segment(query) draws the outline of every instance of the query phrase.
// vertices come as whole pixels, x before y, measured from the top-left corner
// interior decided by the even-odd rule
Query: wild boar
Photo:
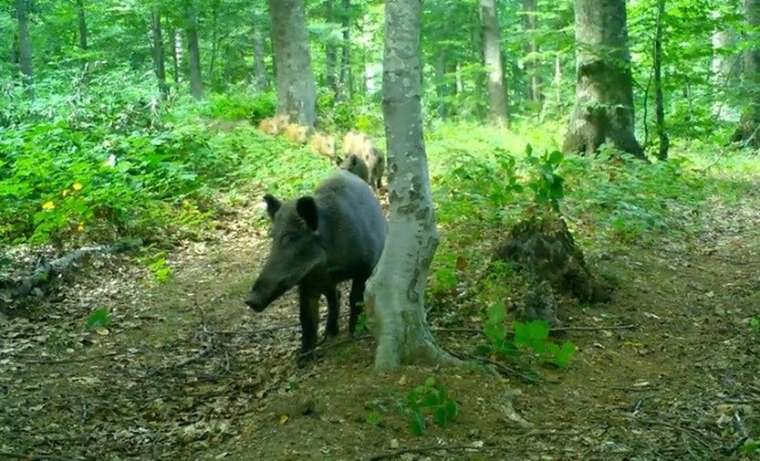
[[[376,191],[380,189],[385,166],[385,159],[384,154],[380,149],[376,148],[370,139],[365,134],[354,132],[348,132],[345,136],[343,141],[342,152],[346,158],[353,154],[363,161],[367,167],[368,171],[367,183]],[[342,164],[344,160],[339,160],[339,164]]]

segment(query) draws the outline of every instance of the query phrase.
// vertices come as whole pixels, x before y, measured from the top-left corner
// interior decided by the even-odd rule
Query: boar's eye
[[[298,234],[294,233],[287,233],[283,235],[282,235],[280,239],[281,243],[286,244],[291,244],[297,240],[298,236]]]

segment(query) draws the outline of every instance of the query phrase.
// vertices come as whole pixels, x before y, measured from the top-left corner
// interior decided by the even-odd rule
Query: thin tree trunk
[[[269,79],[265,65],[264,36],[262,32],[262,28],[258,14],[255,14],[253,20],[252,26],[253,46],[253,69],[254,81],[256,89],[260,91],[265,91],[269,89]]]
[[[18,33],[19,65],[22,76],[22,81],[26,88],[27,93],[29,97],[34,97],[33,84],[32,44],[29,33],[28,26],[29,0],[16,0],[16,12],[18,24]]]
[[[439,48],[435,67],[436,85],[438,100],[438,116],[444,121],[447,117],[447,110],[446,99],[448,95],[448,89],[446,79],[446,50],[443,46],[439,45]]]
[[[365,304],[372,328],[378,343],[375,358],[375,368],[379,370],[391,369],[412,362],[453,362],[452,358],[438,348],[427,325],[424,304],[424,292],[430,264],[439,240],[436,228],[422,129],[421,103],[420,30],[422,0],[385,0],[385,44],[383,74],[383,110],[385,121],[390,177],[389,187],[390,207],[389,229],[383,253],[366,287]]]
[[[604,142],[610,142],[619,149],[643,158],[643,151],[634,135],[634,119],[633,90],[628,43],[625,0],[575,0],[575,26],[577,73],[575,104],[563,146],[565,152],[593,154]]]
[[[306,126],[313,126],[315,119],[315,109],[316,89],[312,71],[304,6],[303,0],[268,0],[272,22],[272,33],[274,53],[277,69],[276,77],[278,100],[278,113],[288,115],[291,121]]]
[[[198,34],[197,9],[196,0],[186,0],[185,5],[186,32],[187,36],[187,44],[188,60],[190,69],[191,93],[195,99],[202,99],[204,91],[202,78],[200,52]]]
[[[79,45],[80,49],[84,50],[88,50],[87,29],[85,12],[84,1],[82,0],[77,0],[78,28],[79,26]]]
[[[164,98],[168,93],[168,88],[166,83],[164,49],[164,45],[162,35],[160,6],[157,4],[151,8],[151,22],[153,57],[154,71],[156,76],[159,89]]]
[[[218,14],[219,0],[212,1],[212,45],[211,54],[209,62],[208,78],[213,82],[214,80],[214,69],[216,61],[216,56],[218,52]]]
[[[325,45],[325,80],[328,88],[337,96],[338,92],[338,78],[336,73],[337,61],[337,46],[331,36]],[[335,17],[334,0],[326,0],[325,5],[325,17],[327,22],[331,25],[335,23]]]
[[[480,0],[480,5],[484,51],[484,59],[488,74],[487,85],[489,97],[490,116],[493,122],[503,126],[508,125],[506,91],[504,81],[500,37],[500,30],[496,5],[496,0]]]
[[[747,86],[751,92],[749,104],[742,115],[740,123],[735,132],[732,139],[754,147],[760,147],[760,92],[757,88],[760,88],[760,40],[758,30],[760,30],[760,0],[744,0],[745,16],[751,31],[748,38],[751,45],[745,52],[744,61],[744,76]]]
[[[665,0],[658,0],[657,7],[658,8],[656,26],[653,57],[654,75],[656,126],[659,142],[658,158],[661,160],[666,160],[668,155],[669,143],[669,139],[665,131],[664,106],[662,82],[662,55],[663,27],[663,20],[665,5]]]
[[[351,36],[350,31],[351,23],[350,19],[351,13],[351,0],[342,0],[342,18],[341,25],[342,27],[343,41],[341,63],[339,79],[340,89],[340,99],[351,99],[353,92],[353,76],[351,66],[350,52],[351,46],[350,38]]]
[[[180,41],[178,38],[179,32],[172,27],[170,27],[168,31],[171,39],[170,41],[172,62],[173,78],[175,85],[178,86],[180,81],[180,71],[179,67],[181,50]]]
[[[542,100],[540,78],[537,57],[539,50],[537,40],[535,35],[537,28],[537,0],[523,0],[524,28],[529,36],[526,49],[530,55],[525,61],[525,66],[529,79],[529,97],[532,102],[537,103]]]

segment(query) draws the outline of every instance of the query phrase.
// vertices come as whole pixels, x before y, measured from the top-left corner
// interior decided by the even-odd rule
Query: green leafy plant
[[[750,328],[755,334],[760,335],[760,317],[755,317],[749,320]]]
[[[743,454],[750,455],[760,454],[760,439],[755,439],[751,438],[746,440],[742,446],[741,451]]]
[[[564,158],[563,154],[558,151],[546,152],[540,156],[534,156],[532,147],[529,143],[526,148],[526,155],[525,160],[533,169],[533,177],[528,183],[528,187],[533,193],[535,202],[540,205],[551,207],[554,211],[559,211],[559,203],[564,197],[564,178],[559,175],[557,171]]]
[[[88,329],[100,328],[105,327],[111,324],[111,319],[109,311],[105,308],[97,308],[89,315],[85,323],[85,327]]]
[[[166,261],[164,253],[158,253],[157,255],[153,256],[152,261],[147,264],[147,268],[158,283],[165,283],[172,277],[173,271]]]
[[[433,422],[440,427],[445,427],[458,416],[459,409],[456,401],[448,396],[447,388],[433,377],[429,377],[423,384],[416,387],[407,395],[406,403],[409,419],[409,425],[411,432],[417,435],[421,435],[426,431],[428,415],[431,417]]]
[[[576,351],[576,346],[571,342],[567,341],[559,345],[553,342],[549,337],[550,327],[546,321],[540,320],[525,322],[513,322],[514,335],[510,340],[506,326],[506,311],[503,305],[498,303],[490,306],[487,311],[487,320],[484,326],[484,333],[489,342],[491,351],[506,357],[516,357],[520,351],[527,351],[538,357],[542,362],[551,364],[561,368],[567,367],[571,361]]]

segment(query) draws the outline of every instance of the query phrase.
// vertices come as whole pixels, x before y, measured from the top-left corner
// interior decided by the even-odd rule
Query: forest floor
[[[492,459],[583,460],[741,459],[740,447],[747,438],[760,436],[760,332],[751,329],[750,319],[760,317],[760,178],[753,177],[753,193],[734,203],[713,196],[702,211],[689,216],[693,238],[663,239],[655,245],[628,244],[624,249],[583,248],[595,266],[621,280],[609,304],[568,308],[559,314],[566,328],[560,339],[573,341],[579,349],[568,369],[538,368],[544,379],[537,383],[465,369],[408,367],[382,375],[373,371],[373,339],[366,337],[348,341],[346,335],[322,347],[314,364],[301,369],[294,365],[300,334],[295,296],[288,294],[262,314],[253,314],[242,301],[269,249],[265,231],[252,225],[255,203],[244,204],[216,230],[214,239],[189,244],[166,257],[174,275],[161,285],[127,255],[98,260],[71,283],[60,286],[60,294],[35,306],[33,315],[0,320],[0,459],[283,459]],[[446,428],[430,427],[421,437],[411,434],[404,408],[407,393],[433,375],[459,404],[460,416]],[[441,312],[432,311],[430,321],[441,344],[454,352],[467,352],[479,339],[482,318],[463,318],[461,330],[438,328]],[[108,306],[111,324],[90,330],[83,326],[93,307]]]

